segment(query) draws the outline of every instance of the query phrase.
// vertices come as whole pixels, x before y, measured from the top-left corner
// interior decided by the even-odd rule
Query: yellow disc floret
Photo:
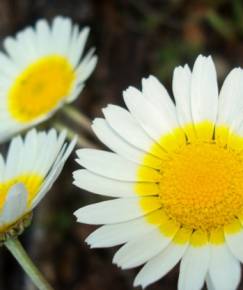
[[[210,233],[225,226],[233,222],[237,216],[241,215],[243,211],[243,139],[238,137],[234,138],[238,142],[237,146],[232,147],[227,143],[222,142],[224,136],[215,135],[211,140],[204,140],[197,137],[191,141],[186,141],[182,146],[181,142],[174,151],[167,152],[167,158],[164,158],[160,169],[158,169],[161,177],[157,185],[159,189],[158,194],[158,198],[161,204],[161,208],[169,218],[173,219],[181,225],[192,230],[201,230]],[[225,130],[217,130],[223,132],[230,131]],[[145,208],[146,204],[141,207]]]
[[[75,72],[66,57],[56,55],[52,55],[44,57],[29,65],[16,79],[10,89],[8,95],[8,108],[11,115],[14,119],[20,122],[29,122],[44,115],[49,113],[57,107],[69,94],[75,77]]]

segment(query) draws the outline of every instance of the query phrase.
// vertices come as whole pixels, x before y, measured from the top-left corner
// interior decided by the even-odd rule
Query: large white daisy
[[[239,68],[233,69],[227,77],[219,94],[215,67],[211,57],[198,56],[191,72],[188,66],[177,67],[174,71],[172,88],[175,100],[174,104],[164,86],[153,76],[142,80],[142,92],[130,86],[124,93],[124,99],[128,110],[110,104],[104,111],[105,119],[99,118],[94,121],[93,128],[99,139],[116,153],[87,149],[78,150],[78,163],[86,168],[74,172],[74,184],[81,188],[97,194],[116,198],[86,206],[76,211],[75,214],[79,222],[102,225],[87,238],[87,243],[94,247],[108,247],[124,244],[115,254],[113,262],[125,269],[139,266],[145,264],[135,279],[134,285],[147,286],[165,275],[180,261],[180,268],[178,290],[200,290],[206,281],[209,290],[235,290],[240,280],[240,262],[243,262],[243,110],[243,71]]]
[[[48,132],[38,132],[34,129],[30,130],[23,140],[19,135],[11,141],[6,160],[0,154],[0,241],[3,241],[16,232],[22,231],[25,226],[25,222],[29,220],[29,215],[45,195],[50,189],[52,185],[59,175],[67,159],[71,153],[75,145],[75,140],[68,145],[65,141],[65,131],[59,134],[53,129]]]
[[[39,20],[34,27],[28,27],[16,34],[16,37],[8,37],[4,40],[3,44],[7,54],[0,52],[0,142],[13,134],[32,125],[40,122],[48,118],[65,103],[69,103],[77,98],[84,86],[84,83],[94,69],[98,58],[94,54],[94,49],[89,50],[85,57],[81,60],[86,42],[89,32],[89,28],[84,28],[80,31],[78,25],[73,23],[69,18],[58,16],[53,21],[50,26],[46,20]]]

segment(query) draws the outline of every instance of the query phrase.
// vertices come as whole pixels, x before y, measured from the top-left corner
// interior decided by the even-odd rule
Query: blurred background
[[[243,66],[243,2],[239,0],[185,1],[177,0],[43,0],[0,0],[0,38],[4,39],[7,35],[11,35],[28,25],[33,25],[37,19],[45,17],[50,20],[57,15],[69,16],[82,27],[86,25],[91,26],[91,36],[87,47],[96,46],[99,59],[98,65],[81,96],[75,103],[75,107],[84,112],[91,118],[101,115],[101,108],[110,103],[124,105],[122,99],[122,91],[130,85],[140,87],[141,78],[154,73],[167,87],[171,92],[171,79],[174,66],[186,63],[193,64],[195,58],[199,53],[212,54],[217,67],[220,83],[233,66]],[[95,227],[87,225],[76,224],[73,211],[82,206],[99,200],[99,198],[72,186],[72,171],[79,166],[74,163],[74,153],[67,163],[61,176],[45,199],[37,209],[32,225],[20,238],[35,262],[56,290],[124,290],[133,289],[132,284],[137,270],[121,271],[111,263],[113,255],[116,249],[105,249],[91,250],[84,244],[84,239]],[[23,273],[21,268],[3,247],[0,251],[0,289],[9,290],[31,290],[35,289]],[[178,267],[160,281],[150,286],[148,290],[175,290],[177,285]],[[70,123],[71,127],[81,133],[79,128]],[[64,118],[60,112],[55,118]],[[94,142],[98,142],[94,137],[88,136]],[[243,282],[239,288],[243,289]]]

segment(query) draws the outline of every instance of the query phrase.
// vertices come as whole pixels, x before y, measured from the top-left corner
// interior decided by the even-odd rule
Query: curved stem
[[[77,136],[77,144],[81,147],[86,148],[84,147],[93,148],[97,148],[99,147],[87,139],[83,136],[74,132],[71,128],[61,123],[56,121],[53,125],[59,131],[66,130],[67,132],[67,137],[70,141],[71,140],[76,136]]]
[[[74,108],[74,107],[70,105],[68,106],[64,106],[62,110],[68,117],[78,125],[90,133],[93,134],[93,132],[91,128],[91,120],[80,111]]]
[[[10,238],[6,240],[5,245],[19,263],[23,269],[33,282],[39,290],[53,290],[53,289],[48,283],[33,263],[21,244],[17,238]]]

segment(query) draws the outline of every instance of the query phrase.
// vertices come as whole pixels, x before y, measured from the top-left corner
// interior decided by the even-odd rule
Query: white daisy
[[[176,106],[172,101],[164,86],[153,76],[142,80],[142,92],[132,87],[128,88],[124,93],[124,99],[128,110],[112,105],[104,109],[105,119],[99,118],[94,121],[93,128],[99,139],[116,153],[98,150],[84,149],[77,151],[79,164],[86,168],[74,172],[74,184],[81,188],[97,194],[115,197],[115,199],[104,201],[81,208],[74,213],[79,222],[102,225],[85,240],[92,247],[107,247],[125,244],[115,254],[113,262],[124,269],[135,267],[145,264],[136,277],[134,285],[145,287],[164,276],[180,261],[180,271],[178,285],[179,290],[200,290],[206,281],[209,290],[235,290],[240,280],[240,262],[243,262],[243,83],[243,71],[239,68],[232,70],[227,77],[219,94],[215,67],[211,57],[198,56],[191,73],[188,65],[174,69],[173,82],[173,90]]]
[[[3,44],[7,54],[0,52],[0,142],[19,131],[31,126],[44,120],[51,116],[54,112],[65,104],[74,101],[80,93],[84,86],[84,83],[94,69],[98,58],[94,54],[94,49],[89,50],[85,57],[81,60],[86,42],[89,32],[89,28],[84,28],[80,31],[77,24],[73,24],[69,18],[58,16],[53,21],[50,26],[46,20],[39,20],[34,27],[28,27],[16,34],[16,37],[8,37],[4,40]]]
[[[24,226],[22,222],[28,221],[28,216],[50,189],[52,185],[59,175],[66,161],[73,149],[76,141],[74,139],[68,146],[65,142],[65,131],[58,135],[56,130],[52,129],[48,133],[44,132],[37,132],[33,129],[27,133],[24,140],[19,136],[12,139],[8,152],[6,162],[0,154],[0,210],[0,240],[3,241],[17,231],[22,231]]]

